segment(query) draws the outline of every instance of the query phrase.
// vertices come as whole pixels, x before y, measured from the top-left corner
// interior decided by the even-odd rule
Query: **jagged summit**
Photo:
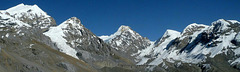
[[[72,17],[68,19],[59,25],[59,27],[63,28],[67,28],[65,27],[69,26],[81,28],[85,27],[81,24],[80,18],[79,20],[77,17]]]
[[[106,42],[109,42],[110,41],[117,36],[122,35],[124,33],[128,32],[134,35],[135,35],[136,32],[132,30],[129,26],[123,25],[121,25],[115,33],[109,36],[105,35],[101,36],[98,37],[102,39]]]
[[[134,31],[128,26],[124,25],[121,25],[117,31],[118,32],[116,32],[112,35],[119,35],[123,34],[130,33],[130,34],[135,36],[136,35],[140,35],[138,34]]]
[[[132,30],[129,26],[123,25],[121,25],[118,30],[119,31],[124,32],[125,31]]]
[[[79,20],[77,17],[72,17],[70,18],[66,21],[64,22],[68,23],[77,24],[81,24],[80,18]]]
[[[115,49],[121,52],[126,53],[128,58],[135,62],[134,58],[132,54],[137,52],[138,51],[139,51],[146,48],[147,47],[151,44],[151,41],[145,37],[142,37],[141,35],[134,31],[128,26],[123,25],[121,26],[120,26],[118,30],[113,34],[109,36],[100,36],[101,40],[102,39],[108,44]]]

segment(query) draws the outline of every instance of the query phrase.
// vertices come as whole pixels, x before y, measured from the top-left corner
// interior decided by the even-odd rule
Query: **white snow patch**
[[[9,37],[9,33],[8,33],[4,36]]]
[[[31,44],[30,43],[29,48],[33,48],[31,47],[35,44]]]
[[[59,27],[52,27],[52,29],[51,27],[49,31],[44,33],[46,36],[50,37],[51,40],[57,44],[58,48],[60,48],[60,51],[69,55],[73,57],[78,59],[78,57],[76,55],[77,51],[69,46],[69,45],[66,44],[67,40],[63,37],[65,37],[64,31]]]
[[[141,59],[142,60],[135,65],[142,65],[146,63],[150,58],[145,58],[145,57]]]
[[[239,55],[240,53],[240,48],[236,48],[238,49],[233,50],[235,54],[235,55]]]
[[[67,31],[65,30],[64,29],[68,27],[70,23],[73,27],[74,25],[74,28],[78,28],[82,29],[83,28],[80,23],[82,22],[77,22],[76,20],[78,19],[75,17],[73,17],[69,19],[58,26],[56,27],[51,27],[49,31],[44,33],[44,35],[48,36],[48,38],[49,36],[51,40],[57,44],[58,48],[60,48],[60,51],[69,55],[73,57],[78,59],[77,55],[76,57],[77,51],[71,47],[66,43],[68,41],[63,37],[66,37],[64,33]]]
[[[231,64],[232,65],[236,63],[239,63],[240,62],[240,58],[238,58],[234,60]]]
[[[235,40],[238,42],[240,42],[240,32],[236,35]]]
[[[104,41],[108,39],[110,37],[106,35],[101,35],[103,36],[97,36]]]

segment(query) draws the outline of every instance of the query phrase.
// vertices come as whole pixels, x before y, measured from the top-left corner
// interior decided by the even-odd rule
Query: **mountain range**
[[[151,41],[146,37],[142,36],[128,26],[124,25],[120,26],[118,30],[113,34],[109,35],[97,36],[83,25],[78,17],[72,17],[68,19],[60,24],[56,24],[54,18],[49,15],[36,5],[25,5],[23,3],[5,10],[0,10],[0,72],[115,72],[152,72],[224,72],[240,72],[240,21],[220,19],[211,23],[211,25],[207,25],[194,23],[189,25],[181,32],[168,29],[157,41]]]

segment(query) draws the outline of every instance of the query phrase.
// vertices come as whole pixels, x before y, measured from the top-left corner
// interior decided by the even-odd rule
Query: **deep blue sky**
[[[58,24],[73,16],[77,17],[81,20],[83,25],[89,29],[94,33],[99,36],[100,35],[108,35],[112,34],[117,30],[119,26],[123,25],[127,25],[137,32],[143,36],[147,37],[151,40],[155,40],[161,37],[166,30],[167,29],[171,29],[176,30],[181,32],[188,24],[195,23],[199,23],[209,25],[214,21],[221,18],[225,19],[229,19],[240,20],[240,0],[181,0],[64,0],[66,1],[60,0],[1,0],[0,5],[1,5],[0,9],[3,10],[11,7],[21,3],[28,4],[33,5],[31,4],[36,4],[51,16],[54,17]]]

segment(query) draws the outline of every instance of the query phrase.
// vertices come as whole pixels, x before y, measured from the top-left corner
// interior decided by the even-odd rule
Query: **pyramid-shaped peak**
[[[68,19],[71,20],[75,20],[80,21],[80,19],[76,17],[72,17]]]
[[[104,40],[106,42],[111,42],[112,40],[113,39],[119,37],[125,36],[129,36],[132,37],[137,38],[141,37],[137,32],[133,31],[130,27],[125,25],[121,25],[118,29],[118,31],[117,31],[113,34],[109,36],[100,36],[100,38]],[[123,37],[126,38],[128,37]]]
[[[123,25],[121,25],[118,30],[119,31],[123,32],[128,30],[132,30],[129,26]]]
[[[77,24],[81,24],[80,18],[79,20],[77,17],[72,17],[70,18],[66,21],[63,23],[68,23]]]
[[[85,27],[81,24],[80,18],[79,20],[77,17],[72,17],[68,19],[59,25],[59,27],[63,28],[67,28],[69,26],[74,27],[81,28]]]

